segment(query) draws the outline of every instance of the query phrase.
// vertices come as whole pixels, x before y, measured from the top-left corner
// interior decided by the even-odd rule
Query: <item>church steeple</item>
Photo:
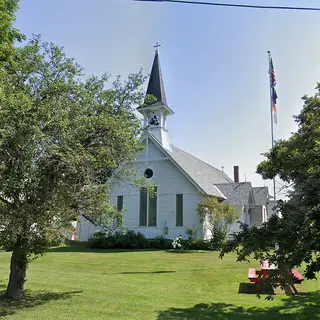
[[[144,116],[144,129],[153,134],[153,135],[164,148],[171,151],[171,146],[169,138],[167,132],[167,116],[174,114],[173,110],[169,107],[167,103],[161,70],[160,65],[158,47],[161,45],[157,44],[155,47],[156,49],[146,94],[145,100],[143,105],[136,109]],[[153,96],[151,102],[146,99],[150,96]]]
[[[157,102],[160,102],[166,105],[167,105],[167,102],[165,92],[160,64],[159,57],[158,49],[156,49],[154,59],[150,76],[147,90],[146,95],[152,95],[155,97]],[[157,47],[159,46],[157,43]]]

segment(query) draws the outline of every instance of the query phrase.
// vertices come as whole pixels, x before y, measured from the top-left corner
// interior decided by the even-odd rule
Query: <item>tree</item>
[[[265,179],[271,179],[277,175],[288,184],[288,201],[278,201],[277,209],[281,214],[281,219],[276,215],[272,216],[261,228],[250,228],[242,224],[242,232],[236,235],[232,243],[223,249],[221,256],[231,251],[237,251],[239,261],[247,260],[252,253],[257,260],[263,260],[268,259],[279,267],[273,274],[270,280],[273,285],[284,287],[291,279],[283,276],[289,270],[302,265],[305,269],[305,276],[309,279],[313,279],[320,270],[320,128],[320,87],[318,83],[317,92],[313,97],[303,96],[304,105],[300,114],[294,117],[299,129],[287,140],[278,140],[270,151],[265,154],[266,160],[258,165],[257,171]],[[277,250],[272,249],[277,243]]]
[[[66,57],[62,49],[52,44],[42,42],[40,37],[34,37],[25,47],[16,49],[15,58],[19,63],[15,64],[10,73],[2,73],[0,79],[0,248],[12,251],[9,282],[6,293],[7,298],[19,300],[24,296],[24,288],[27,267],[32,260],[50,246],[60,227],[64,226],[78,216],[80,212],[89,212],[91,216],[96,217],[108,210],[107,200],[108,180],[124,161],[133,160],[142,147],[137,137],[140,133],[140,122],[135,116],[133,107],[142,103],[142,93],[140,87],[144,80],[141,72],[130,76],[123,84],[120,78],[114,81],[110,89],[106,89],[108,77],[104,75],[100,78],[93,76],[84,81],[81,67],[71,59]]]
[[[4,62],[9,60],[13,57],[14,53],[14,41],[16,40],[21,41],[24,37],[17,29],[12,26],[13,21],[15,21],[15,13],[18,7],[19,0],[0,0],[0,66]]]
[[[238,214],[235,209],[230,203],[226,203],[220,202],[215,197],[207,196],[203,200],[199,201],[197,211],[203,221],[204,221],[211,232],[212,236],[211,242],[215,248],[220,249],[222,245],[226,243],[228,233],[229,233],[231,225],[238,218]]]

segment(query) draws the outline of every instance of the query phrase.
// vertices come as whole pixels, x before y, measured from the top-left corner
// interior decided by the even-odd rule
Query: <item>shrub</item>
[[[183,250],[212,250],[213,248],[211,242],[211,241],[200,239],[184,239],[180,236],[173,240],[172,245],[174,249]]]
[[[88,243],[89,247],[92,248],[104,248],[106,237],[106,236],[105,232],[101,231],[95,233],[89,238]]]
[[[123,234],[120,232],[112,234],[108,234],[104,231],[96,232],[88,241],[88,245],[90,248],[103,249],[143,249],[147,248],[167,250],[172,248],[176,249],[185,250],[211,250],[214,248],[211,242],[201,239],[184,239],[180,236],[173,240],[160,236],[151,239],[147,239],[142,233],[138,232],[137,233],[132,230],[127,230],[125,234]]]
[[[172,244],[172,240],[170,239],[168,239],[162,236],[158,236],[158,237],[151,239],[149,239],[149,246],[150,248],[159,249],[171,249],[173,248]]]
[[[180,235],[179,237],[175,238],[172,242],[173,249],[178,249],[182,250],[185,249],[184,243],[185,239],[184,241]]]
[[[148,241],[143,234],[139,232],[137,233],[136,233],[132,230],[130,230],[125,233],[125,234],[120,236],[120,248],[129,249],[143,249],[147,247],[148,243]]]
[[[224,246],[227,241],[227,236],[231,226],[233,222],[235,222],[240,215],[230,203],[219,202],[216,198],[210,196],[203,199],[198,204],[197,212],[200,216],[201,220],[205,223],[207,228],[211,231],[212,235],[211,244],[214,249],[220,249]]]
[[[103,231],[95,233],[88,241],[89,248],[108,249],[143,249],[148,247],[148,241],[143,234],[139,232],[137,233],[129,229],[125,234],[119,232],[112,234],[107,234]]]
[[[213,233],[214,231],[213,236],[210,241],[212,248],[216,250],[220,250],[223,246],[225,246],[228,240],[227,239],[228,230],[225,228],[221,227],[217,226],[219,227],[215,227]]]
[[[190,250],[212,250],[213,248],[211,242],[206,240],[200,239],[194,239],[196,240],[189,241],[188,248]]]
[[[192,240],[197,238],[197,231],[195,227],[195,226],[192,228],[187,228],[185,232],[188,237],[189,240]]]

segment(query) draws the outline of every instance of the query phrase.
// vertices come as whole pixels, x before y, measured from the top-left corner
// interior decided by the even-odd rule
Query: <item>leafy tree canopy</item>
[[[316,94],[311,97],[303,96],[304,105],[300,115],[293,117],[298,124],[298,131],[292,134],[288,140],[278,140],[270,151],[265,154],[266,160],[258,165],[257,171],[265,179],[271,179],[277,175],[288,184],[288,201],[278,201],[277,209],[281,214],[281,219],[276,215],[272,216],[261,228],[242,226],[242,232],[235,236],[234,241],[224,248],[221,255],[231,251],[237,251],[239,261],[246,260],[253,254],[256,259],[263,260],[267,259],[278,266],[278,270],[271,278],[274,285],[283,285],[290,280],[280,276],[285,274],[284,270],[289,270],[295,267],[302,266],[305,270],[305,276],[309,279],[315,278],[320,269],[320,85],[318,85]],[[272,250],[276,244],[277,251]]]
[[[0,73],[0,247],[13,250],[9,283],[7,291],[7,298],[20,299],[24,295],[23,287],[25,280],[27,267],[33,256],[40,253],[51,244],[59,228],[69,223],[82,212],[98,216],[107,211],[107,184],[111,175],[116,171],[123,162],[133,160],[143,145],[136,139],[140,133],[140,121],[135,117],[134,106],[141,104],[143,96],[141,88],[144,78],[141,73],[130,75],[127,81],[123,82],[118,78],[112,83],[111,88],[107,89],[108,76],[104,75],[100,78],[93,76],[84,81],[81,67],[72,59],[68,58],[60,47],[41,41],[40,37],[34,37],[28,44],[15,50],[14,60],[19,62],[12,65],[10,72]]]
[[[18,7],[19,0],[0,0],[0,66],[4,62],[6,62],[11,59],[14,53],[14,47],[13,45],[15,40],[21,41],[24,37],[17,29],[12,26],[12,24],[15,20],[15,13]]]

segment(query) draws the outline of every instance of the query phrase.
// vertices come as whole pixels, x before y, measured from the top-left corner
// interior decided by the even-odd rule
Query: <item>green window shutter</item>
[[[176,194],[176,226],[183,226],[183,194]]]
[[[149,198],[148,215],[148,226],[156,226],[157,224],[157,187],[155,187],[155,191],[154,189],[155,194],[152,198],[149,194]]]
[[[122,211],[123,209],[123,196],[121,195],[122,196],[117,196],[117,211]]]
[[[140,200],[139,217],[139,226],[147,226],[147,191],[145,188],[141,188],[143,189],[140,189]]]

